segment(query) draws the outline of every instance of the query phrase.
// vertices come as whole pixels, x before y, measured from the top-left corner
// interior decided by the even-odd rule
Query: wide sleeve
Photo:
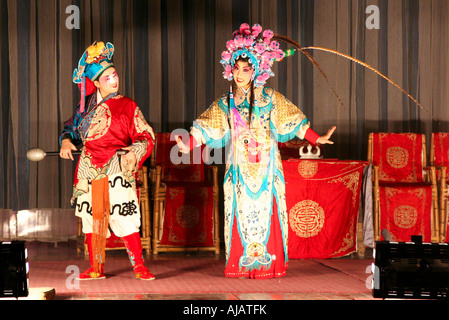
[[[137,162],[136,169],[139,169],[148,158],[150,156],[155,144],[155,136],[152,128],[147,122],[139,107],[136,105],[133,116],[130,122],[129,129],[129,133],[132,143],[131,147],[136,156]]]
[[[71,118],[64,122],[63,130],[62,131],[59,137],[59,145],[61,145],[63,139],[70,138],[73,144],[76,145],[83,143],[78,130],[78,127],[82,119],[81,115],[79,111],[79,106],[78,106]]]
[[[202,113],[194,122],[190,132],[191,135],[198,144],[205,144],[212,148],[222,148],[228,143],[231,133],[228,114],[228,107],[226,101],[226,96],[224,96],[212,103],[207,110]]]
[[[270,127],[278,141],[283,143],[293,139],[297,135],[300,139],[304,139],[307,131],[310,127],[310,123],[308,122],[307,118],[300,109],[281,94],[274,90],[273,89],[272,98],[272,108],[270,118]]]

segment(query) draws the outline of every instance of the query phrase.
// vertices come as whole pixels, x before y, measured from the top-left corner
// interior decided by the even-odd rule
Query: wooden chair
[[[394,241],[406,242],[411,240],[410,235],[423,235],[423,242],[439,242],[439,229],[438,196],[435,166],[426,167],[426,155],[425,138],[424,134],[402,133],[370,133],[368,144],[368,160],[373,166],[373,184],[374,240],[379,241],[381,237],[381,229],[388,229]],[[415,202],[423,204],[418,207]],[[427,212],[425,208],[431,208]]]
[[[448,186],[449,178],[447,175],[447,168],[449,164],[449,133],[437,132],[439,133],[432,133],[431,139],[430,160],[431,164],[436,167],[439,192],[440,225],[440,242],[448,242],[448,206],[449,198],[447,184]]]
[[[194,150],[188,155],[183,155],[190,158],[190,164],[184,164],[174,165],[170,159],[170,153],[175,145],[175,141],[170,140],[170,133],[157,133],[156,138],[156,145],[151,158],[150,180],[151,190],[151,199],[153,203],[153,255],[162,252],[203,251],[211,251],[216,254],[220,254],[218,207],[219,190],[218,183],[218,167],[205,165],[201,158],[201,163],[194,164],[194,154],[199,148]],[[177,201],[178,197],[183,197],[181,201]],[[204,144],[201,148],[201,153],[204,149]]]
[[[136,175],[136,181],[141,213],[141,242],[143,251],[148,255],[151,254],[151,231],[150,208],[150,203],[148,179],[148,168],[143,165]],[[88,258],[88,249],[85,243],[85,236],[82,232],[82,225],[81,218],[78,218],[77,254],[83,254]],[[122,250],[126,249],[125,245],[122,239],[111,233],[111,237],[107,239],[106,250]]]

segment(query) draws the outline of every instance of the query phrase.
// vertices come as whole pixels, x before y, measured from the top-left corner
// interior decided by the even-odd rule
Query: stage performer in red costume
[[[154,134],[135,101],[119,94],[119,78],[111,59],[115,49],[111,43],[95,42],[84,53],[73,75],[73,82],[79,85],[81,92],[81,100],[72,117],[64,123],[64,128],[60,137],[60,157],[74,160],[72,151],[78,150],[76,146],[82,144],[82,149],[75,173],[72,204],[76,202],[76,215],[81,218],[88,248],[91,267],[79,276],[79,280],[105,279],[104,272],[106,238],[110,236],[109,227],[115,235],[123,238],[134,271],[135,279],[151,280],[155,278],[144,265],[139,229],[141,224],[139,203],[136,189],[135,174],[150,155],[154,146]]]
[[[178,146],[183,153],[188,153],[195,146],[204,143],[213,148],[226,147],[229,151],[226,155],[226,169],[224,181],[225,209],[225,235],[226,257],[225,276],[243,278],[272,278],[286,275],[288,260],[287,246],[288,232],[284,177],[281,158],[277,145],[278,141],[285,142],[296,137],[307,140],[314,144],[333,144],[330,138],[336,127],[331,128],[327,134],[321,137],[311,129],[308,120],[301,110],[274,89],[264,86],[267,79],[274,75],[271,69],[273,62],[284,58],[284,52],[279,49],[279,42],[272,41],[273,33],[270,29],[262,32],[262,27],[257,24],[251,27],[243,23],[226,45],[227,50],[223,52],[221,62],[224,68],[224,78],[232,82],[230,91],[219,98],[195,121],[190,133],[190,138],[187,142],[178,137]]]

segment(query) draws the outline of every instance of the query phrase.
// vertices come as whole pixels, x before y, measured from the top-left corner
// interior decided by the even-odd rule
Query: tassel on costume
[[[92,243],[93,265],[94,272],[101,273],[101,271],[105,262],[105,250],[109,219],[110,204],[109,203],[109,185],[108,178],[107,177],[97,180],[92,180],[92,206],[93,226]]]

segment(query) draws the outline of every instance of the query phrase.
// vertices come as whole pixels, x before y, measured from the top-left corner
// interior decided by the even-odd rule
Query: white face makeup
[[[94,82],[97,88],[99,88],[101,96],[105,97],[110,94],[113,93],[117,92],[119,88],[119,78],[115,68],[111,67],[104,71],[103,73],[98,80]]]
[[[240,61],[238,61],[234,66],[233,73],[233,77],[235,82],[239,87],[243,87],[244,89],[248,89],[250,86],[250,84],[254,70],[249,64],[248,62]]]
[[[118,82],[118,76],[116,72],[114,72],[114,73],[106,77],[106,79],[103,79],[103,80],[107,86],[115,86]]]

